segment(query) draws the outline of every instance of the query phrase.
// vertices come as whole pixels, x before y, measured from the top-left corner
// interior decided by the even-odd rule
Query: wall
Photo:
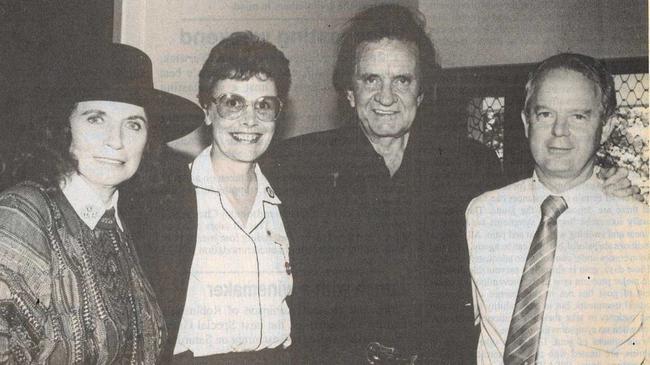
[[[588,54],[599,58],[648,56],[648,4],[647,0],[474,0],[436,0],[432,1],[420,1],[420,9],[426,17],[429,29],[439,54],[439,61],[443,67],[471,66],[537,62],[555,53],[568,51]]]
[[[199,70],[213,45],[233,31],[248,29],[261,35],[277,45],[291,61],[293,79],[288,117],[280,133],[280,138],[336,127],[342,123],[335,118],[336,96],[331,84],[331,74],[336,50],[335,40],[345,20],[365,6],[383,1],[377,0],[221,0],[115,0],[115,40],[141,48],[152,57],[154,68],[154,82],[160,88],[196,100]],[[441,65],[447,67],[535,62],[560,51],[582,52],[599,57],[643,56],[648,54],[648,37],[647,2],[643,0],[471,0],[436,0],[428,1],[404,0],[397,2],[419,8],[428,19],[428,29],[436,45]],[[175,142],[174,146],[193,154],[201,148],[201,135],[195,133],[181,141]]]

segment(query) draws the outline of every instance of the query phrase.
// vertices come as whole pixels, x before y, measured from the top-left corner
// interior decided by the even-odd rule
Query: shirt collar
[[[550,191],[539,179],[535,171],[533,174],[532,178],[533,188],[533,199],[536,205],[540,205],[549,195],[562,196],[567,204],[568,209],[573,209],[585,207],[593,207],[595,202],[605,199],[605,195],[602,189],[602,183],[596,176],[596,172],[595,170],[591,177],[581,184],[574,187],[566,191],[561,194],[557,194]]]
[[[61,182],[60,187],[64,195],[70,203],[73,209],[85,224],[91,229],[95,229],[96,225],[107,209],[114,208],[116,221],[120,229],[124,230],[117,209],[117,203],[119,196],[117,189],[112,196],[107,207],[92,186],[82,177],[77,173],[73,173]]]
[[[191,174],[192,182],[195,187],[220,193],[222,189],[219,185],[219,183],[213,170],[210,155],[213,147],[209,146],[198,155],[193,162],[191,168]],[[255,163],[255,171],[258,187],[257,196],[262,198],[263,201],[277,205],[281,204],[280,200],[266,178],[262,173],[258,163]]]
[[[337,168],[345,175],[360,176],[366,177],[376,175],[384,175],[388,176],[388,170],[381,155],[376,152],[370,141],[363,131],[359,121],[355,119],[354,123],[346,127],[341,128],[337,130],[337,139],[335,142],[338,150],[343,152],[335,156]]]

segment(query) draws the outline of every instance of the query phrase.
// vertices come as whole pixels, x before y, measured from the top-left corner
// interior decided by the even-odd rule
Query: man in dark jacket
[[[350,125],[336,130],[301,136],[281,143],[268,156],[265,173],[285,204],[285,222],[292,245],[294,288],[291,300],[293,345],[299,363],[355,364],[366,362],[368,347],[375,343],[397,349],[405,358],[417,355],[422,363],[469,363],[475,350],[476,332],[473,325],[470,284],[464,235],[464,209],[471,198],[499,185],[500,169],[495,155],[479,145],[433,130],[434,122],[429,106],[435,72],[433,44],[425,33],[423,20],[406,8],[394,5],[384,5],[371,8],[355,16],[343,34],[334,74],[335,87],[351,108]]]

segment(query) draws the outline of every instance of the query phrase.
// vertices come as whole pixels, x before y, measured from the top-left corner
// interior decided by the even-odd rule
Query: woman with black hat
[[[153,160],[161,137],[169,139],[183,135],[191,124],[172,124],[180,115],[189,118],[202,114],[200,108],[189,101],[153,88],[151,63],[146,54],[132,47],[116,44],[84,48],[85,57],[74,53],[56,66],[57,76],[42,107],[47,109],[45,121],[34,128],[41,135],[23,161],[20,175],[27,180],[0,194],[0,363],[89,364],[155,364],[167,335],[164,320],[149,283],[144,276],[127,229],[117,210],[118,188],[137,173],[141,179],[155,171]]]

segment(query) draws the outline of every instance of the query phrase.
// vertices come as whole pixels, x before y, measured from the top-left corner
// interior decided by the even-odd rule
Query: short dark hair
[[[418,65],[420,72],[420,92],[430,96],[435,83],[435,79],[438,73],[438,66],[435,59],[435,51],[433,43],[426,33],[425,28],[426,23],[424,15],[420,12],[397,4],[385,4],[367,8],[350,19],[339,39],[338,53],[333,75],[333,85],[341,97],[345,96],[347,90],[351,90],[353,77],[357,61],[357,48],[364,43],[380,41],[384,38],[414,43],[418,50]]]
[[[277,89],[279,98],[286,103],[291,83],[291,77],[288,60],[282,52],[271,43],[258,37],[249,31],[233,33],[213,47],[199,74],[199,101],[202,107],[206,108],[210,101],[212,90],[218,81],[226,79],[247,80],[254,76],[263,75],[273,80]]]
[[[577,72],[594,82],[600,91],[601,103],[604,119],[606,119],[613,115],[617,107],[616,94],[614,83],[612,75],[607,68],[604,63],[596,59],[582,54],[566,53],[562,53],[550,57],[541,62],[534,71],[530,73],[526,86],[526,94],[524,108],[524,112],[529,115],[531,105],[529,105],[539,85],[550,71],[558,69],[568,70]]]
[[[54,189],[58,188],[60,181],[68,175],[78,170],[78,161],[70,151],[72,140],[70,118],[78,103],[71,101],[66,101],[49,104],[47,112],[37,115],[29,123],[27,127],[28,131],[22,138],[26,139],[20,144],[23,149],[15,154],[12,163],[11,181],[16,182],[28,180],[37,182],[49,189]],[[147,112],[147,117],[149,121],[147,125],[147,140],[140,165],[130,183],[143,190],[155,188],[160,179],[160,162],[158,157],[160,152],[161,140],[159,123],[153,119],[158,117]]]

